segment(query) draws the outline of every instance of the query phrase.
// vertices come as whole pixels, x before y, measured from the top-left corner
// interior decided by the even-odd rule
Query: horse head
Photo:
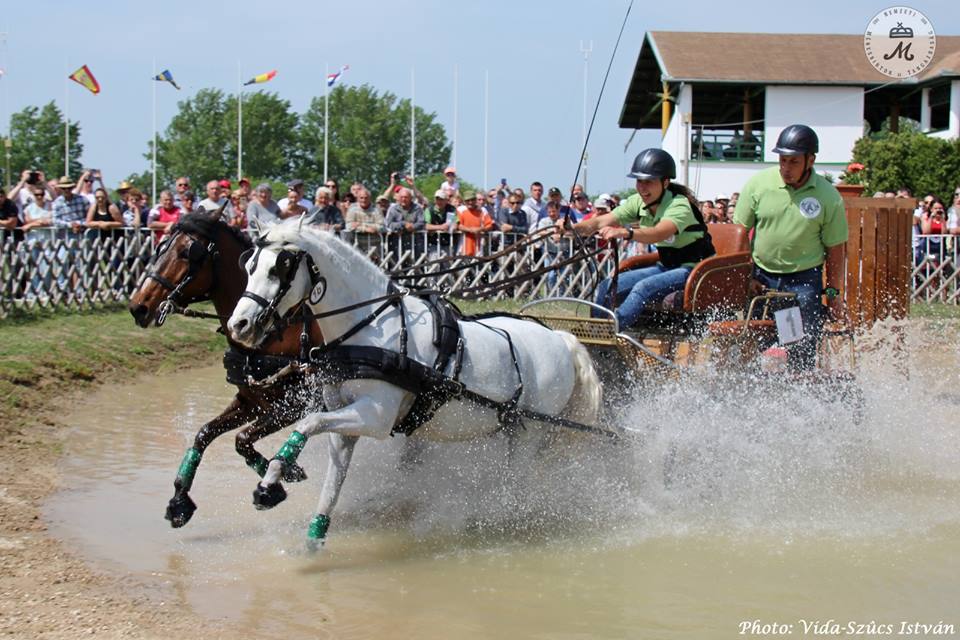
[[[168,303],[183,307],[193,302],[208,299],[217,283],[243,277],[234,261],[218,261],[219,252],[230,249],[218,240],[221,225],[226,231],[226,225],[220,221],[223,208],[218,210],[189,214],[179,221],[157,247],[137,288],[132,294],[129,309],[138,325],[145,328],[154,322],[159,326],[165,320],[165,310]],[[224,268],[229,269],[235,273],[217,274]],[[238,240],[237,254],[244,246]]]
[[[312,260],[307,252],[299,246],[285,241],[271,241],[269,231],[257,241],[255,247],[247,250],[240,257],[240,265],[247,277],[247,286],[236,306],[227,324],[231,337],[239,343],[252,348],[260,346],[268,335],[284,326],[284,321],[292,309],[308,297],[312,288],[312,281],[307,263]]]

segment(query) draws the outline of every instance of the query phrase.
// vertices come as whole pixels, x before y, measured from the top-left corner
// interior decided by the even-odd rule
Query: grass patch
[[[145,371],[168,370],[210,359],[225,348],[225,339],[215,331],[217,325],[213,321],[179,317],[171,318],[164,327],[144,330],[136,326],[126,309],[114,307],[67,314],[39,311],[19,313],[0,322],[0,421],[0,436],[37,422],[37,412],[50,408],[70,395],[112,377],[125,377]]]
[[[956,305],[939,303],[913,302],[910,308],[910,317],[915,318],[941,320],[960,320],[960,306]]]

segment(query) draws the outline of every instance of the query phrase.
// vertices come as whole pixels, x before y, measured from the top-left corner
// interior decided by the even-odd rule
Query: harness
[[[496,410],[500,427],[524,427],[522,419],[530,419],[615,438],[614,432],[579,423],[559,417],[518,408],[523,391],[523,380],[514,344],[508,331],[484,324],[482,319],[495,316],[509,316],[535,322],[532,318],[500,313],[465,316],[438,292],[430,290],[414,292],[427,305],[433,319],[433,343],[438,352],[432,367],[408,357],[408,336],[404,299],[412,293],[390,282],[386,295],[317,314],[302,313],[304,327],[311,320],[332,316],[381,302],[377,308],[339,337],[309,350],[302,364],[315,366],[324,384],[335,384],[358,379],[380,380],[397,386],[415,395],[414,401],[404,417],[391,429],[391,436],[400,433],[408,436],[433,417],[437,410],[452,399],[464,398],[478,405]],[[504,337],[508,344],[518,383],[513,395],[506,401],[497,401],[467,389],[459,379],[462,366],[464,343],[460,327],[460,321],[477,322]],[[281,280],[277,295],[269,301],[256,294],[244,292],[244,296],[257,302],[264,309],[253,322],[262,327],[270,323],[278,327],[295,319],[280,318],[276,310],[291,285],[304,254],[312,282],[320,283],[319,270],[308,252],[284,250],[278,251],[276,276]],[[399,351],[364,345],[344,345],[346,341],[374,322],[382,313],[393,306],[398,309],[400,322]],[[452,376],[445,373],[452,366]]]
[[[209,258],[215,261],[219,255],[216,244],[212,239],[207,239],[205,244],[192,235],[183,232],[192,241],[187,250],[188,274],[176,285],[150,268],[145,272],[144,279],[152,279],[170,292],[167,297],[159,306],[156,321],[156,326],[161,326],[169,314],[182,310],[191,303],[209,300],[208,296],[193,299],[185,301],[180,300],[182,289],[194,279],[204,263]],[[163,241],[150,263],[151,267],[157,258],[168,250],[172,244],[173,234]],[[216,270],[213,269],[213,281],[210,290],[216,286]]]
[[[146,272],[145,277],[154,280],[170,292],[165,300],[159,305],[156,325],[161,326],[170,314],[181,314],[185,316],[215,319],[222,319],[218,315],[190,310],[185,307],[191,303],[209,300],[208,295],[184,301],[180,299],[182,294],[182,289],[194,279],[208,258],[215,262],[220,257],[215,241],[209,238],[202,239],[178,229],[164,241],[151,261],[151,267],[155,262],[156,258],[169,249],[176,233],[183,233],[192,241],[187,250],[188,273],[179,283],[175,284],[151,268]],[[268,384],[274,382],[280,373],[298,360],[294,357],[264,354],[244,348],[230,341],[223,357],[223,362],[227,382],[239,386],[254,384]],[[217,285],[216,267],[212,271],[212,282],[208,291],[212,291]]]

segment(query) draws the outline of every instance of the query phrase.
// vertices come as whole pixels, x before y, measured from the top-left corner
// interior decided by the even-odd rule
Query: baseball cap
[[[456,174],[456,168],[452,166],[448,166],[444,171],[445,176],[446,175],[451,173]]]
[[[609,209],[610,207],[608,200],[601,197],[595,200],[593,204],[593,208],[600,208]]]
[[[242,177],[238,182],[239,186],[245,184],[250,185],[251,183],[249,179],[250,178]]]
[[[437,199],[448,199],[448,196],[446,192],[442,189],[438,189],[434,194],[434,198]]]
[[[463,192],[463,200],[466,201],[477,198],[477,193],[474,191],[470,190]]]
[[[299,187],[303,186],[304,183],[302,179],[294,179],[287,182],[286,185],[289,189],[295,189]]]
[[[549,197],[550,196],[561,195],[562,197],[562,193],[560,189],[556,187],[551,187],[548,192]]]
[[[223,188],[229,189],[231,188],[231,184],[229,180],[223,179],[219,181],[219,186]]]
[[[722,193],[717,195],[714,199],[715,201],[718,200],[730,200],[729,196],[726,195]]]

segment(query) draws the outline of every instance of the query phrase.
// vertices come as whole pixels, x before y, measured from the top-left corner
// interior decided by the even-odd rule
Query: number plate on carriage
[[[782,346],[794,343],[800,340],[805,336],[799,307],[794,306],[779,310],[774,312],[774,317],[776,325],[779,343]]]

